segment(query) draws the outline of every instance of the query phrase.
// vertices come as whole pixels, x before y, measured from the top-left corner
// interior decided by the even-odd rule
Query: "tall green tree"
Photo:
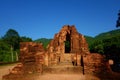
[[[13,29],[9,29],[3,37],[4,38],[2,38],[5,43],[9,45],[9,50],[10,48],[9,55],[7,55],[11,57],[11,60],[12,62],[16,60],[14,60],[15,58],[14,54],[16,54],[14,53],[19,54],[17,53],[19,50],[20,37],[17,31]],[[18,57],[17,55],[16,58]]]
[[[19,48],[20,37],[17,31],[13,29],[9,29],[3,37],[3,40],[10,45],[13,49],[14,50],[20,49]]]

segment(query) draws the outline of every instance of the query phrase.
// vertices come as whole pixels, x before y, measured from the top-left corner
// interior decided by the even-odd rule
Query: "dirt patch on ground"
[[[68,73],[64,71],[62,73],[58,73],[56,74],[49,71],[47,72],[43,72],[42,74],[38,73],[33,73],[29,74],[25,75],[27,74],[21,75],[16,75],[18,74],[14,75],[11,79],[8,79],[9,80],[120,80],[120,74],[118,73],[114,73],[114,72],[107,74],[109,73],[105,74],[103,73],[99,75],[90,74],[86,74],[84,75],[81,73],[75,73],[73,70],[71,73],[69,72]],[[8,74],[9,73],[9,69],[11,69],[17,64],[14,64],[10,65],[0,66],[0,80],[2,80],[2,76]],[[71,68],[68,69],[67,67],[65,70],[68,71],[71,71]],[[61,70],[62,68],[63,67],[60,68],[58,67],[56,68]],[[4,79],[6,80],[8,80],[6,79]],[[56,70],[55,71],[56,73]]]
[[[89,75],[75,74],[47,74],[45,75],[39,76],[38,79],[34,79],[37,80],[101,80],[97,78],[97,77]]]
[[[0,80],[2,80],[2,76],[8,74],[10,69],[11,69],[17,64],[9,64],[5,65],[1,65],[0,68]]]
[[[97,77],[92,75],[75,74],[41,74],[43,75],[35,74],[32,74],[28,75],[24,76],[26,77],[22,77],[18,79],[14,79],[17,80],[102,80]]]

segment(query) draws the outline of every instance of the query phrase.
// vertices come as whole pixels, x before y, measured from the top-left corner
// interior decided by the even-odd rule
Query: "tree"
[[[119,10],[117,23],[116,22],[116,27],[120,27],[120,10]]]
[[[10,47],[9,49],[10,46],[1,39],[0,42],[0,62],[7,62],[11,61],[10,57],[11,59],[10,54]]]
[[[94,53],[98,52],[96,53],[104,54],[104,49],[102,40],[95,40],[90,46],[90,52]]]
[[[120,55],[120,36],[118,36],[120,35],[116,36],[106,39],[103,40],[104,46],[104,51],[107,56],[108,54],[108,57],[112,58],[118,62],[120,63],[120,59],[119,61]]]
[[[3,37],[4,38],[2,38],[5,43],[9,45],[9,50],[10,48],[9,55],[10,57],[11,55],[11,60],[13,63],[14,59],[14,54],[16,51],[16,54],[19,49],[20,36],[19,35],[17,31],[13,29],[9,29]],[[10,55],[10,53],[11,53],[11,54]]]
[[[13,29],[9,29],[6,33],[3,38],[4,41],[10,45],[13,49],[14,50],[20,49],[19,48],[20,37],[17,31]]]

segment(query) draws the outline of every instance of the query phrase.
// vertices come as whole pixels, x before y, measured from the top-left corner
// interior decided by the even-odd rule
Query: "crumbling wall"
[[[41,72],[40,70],[42,70],[42,66],[44,63],[44,48],[43,48],[41,43],[26,42],[22,42],[21,44],[20,42],[20,55],[19,59],[21,63],[22,61],[24,72],[25,70],[25,74],[26,73]]]
[[[91,54],[84,56],[83,57],[84,68],[85,74],[89,74],[93,73],[98,74],[103,73],[101,74],[106,73],[107,73],[111,71],[110,68],[110,66],[108,62],[105,58],[106,57],[102,55],[97,53],[91,53]]]
[[[21,42],[20,45],[20,52],[19,59],[20,63],[15,66],[12,70],[9,70],[9,74],[3,76],[3,80],[14,80],[16,78],[20,78],[24,76],[25,75],[35,73],[42,73],[43,69],[43,65],[45,60],[44,59],[44,49],[41,43],[27,42]]]

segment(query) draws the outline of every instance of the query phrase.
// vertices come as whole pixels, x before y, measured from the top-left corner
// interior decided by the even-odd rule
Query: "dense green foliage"
[[[116,36],[102,40],[102,41],[104,45],[103,44],[104,50],[105,55],[107,55],[109,59],[110,58],[119,60],[120,63],[120,35],[119,35],[117,36]]]
[[[114,65],[112,67],[113,71],[120,71],[119,67],[120,61],[120,29],[115,30],[111,31],[104,33],[103,33],[95,37],[92,44],[89,45],[90,51],[90,52],[95,53],[97,52],[98,53],[102,54],[106,56],[106,59],[110,59],[114,60]]]
[[[20,42],[31,42],[33,40],[31,38],[24,36],[22,37],[20,37]]]
[[[10,51],[10,47],[9,49],[10,46],[2,40],[0,40],[0,62],[3,61],[3,62],[8,61],[10,61],[8,55],[9,57]],[[6,61],[6,59],[7,59],[7,60]]]
[[[114,36],[120,35],[120,29],[115,29],[117,30],[113,30],[108,32],[102,33],[96,36],[95,38],[98,39],[103,39],[110,38]]]
[[[119,35],[120,36],[120,29],[114,30],[105,33],[102,33],[98,35],[92,40],[91,44],[89,44],[89,42],[88,43],[89,44],[89,47],[91,52],[97,52],[102,54],[107,54],[108,52],[106,52],[106,49],[107,47],[106,46],[111,47],[114,44],[114,45],[117,45],[118,47],[119,41],[120,41]],[[111,51],[110,49],[109,51]],[[115,44],[115,43],[117,43]],[[89,41],[89,40],[88,41]]]
[[[89,45],[91,45],[93,43],[94,39],[94,37],[88,36],[85,35],[86,40]]]
[[[12,50],[16,50],[19,49],[20,37],[17,31],[13,30],[14,29],[9,29],[6,33],[3,38],[3,42],[4,41],[8,44],[14,49]]]
[[[0,41],[0,62],[10,62],[17,61],[16,54],[18,51],[19,50],[13,50],[9,44],[7,43],[5,42],[7,41],[1,40]],[[11,53],[12,53],[12,54],[11,55]]]
[[[17,61],[19,53],[19,46],[20,42],[25,42],[32,41],[32,39],[28,37],[20,37],[18,32],[17,31],[13,29],[9,29],[6,33],[1,39],[0,37],[0,63],[5,62],[13,62]]]
[[[43,43],[43,47],[46,49],[47,46],[52,39],[42,38],[36,40],[33,42]]]

